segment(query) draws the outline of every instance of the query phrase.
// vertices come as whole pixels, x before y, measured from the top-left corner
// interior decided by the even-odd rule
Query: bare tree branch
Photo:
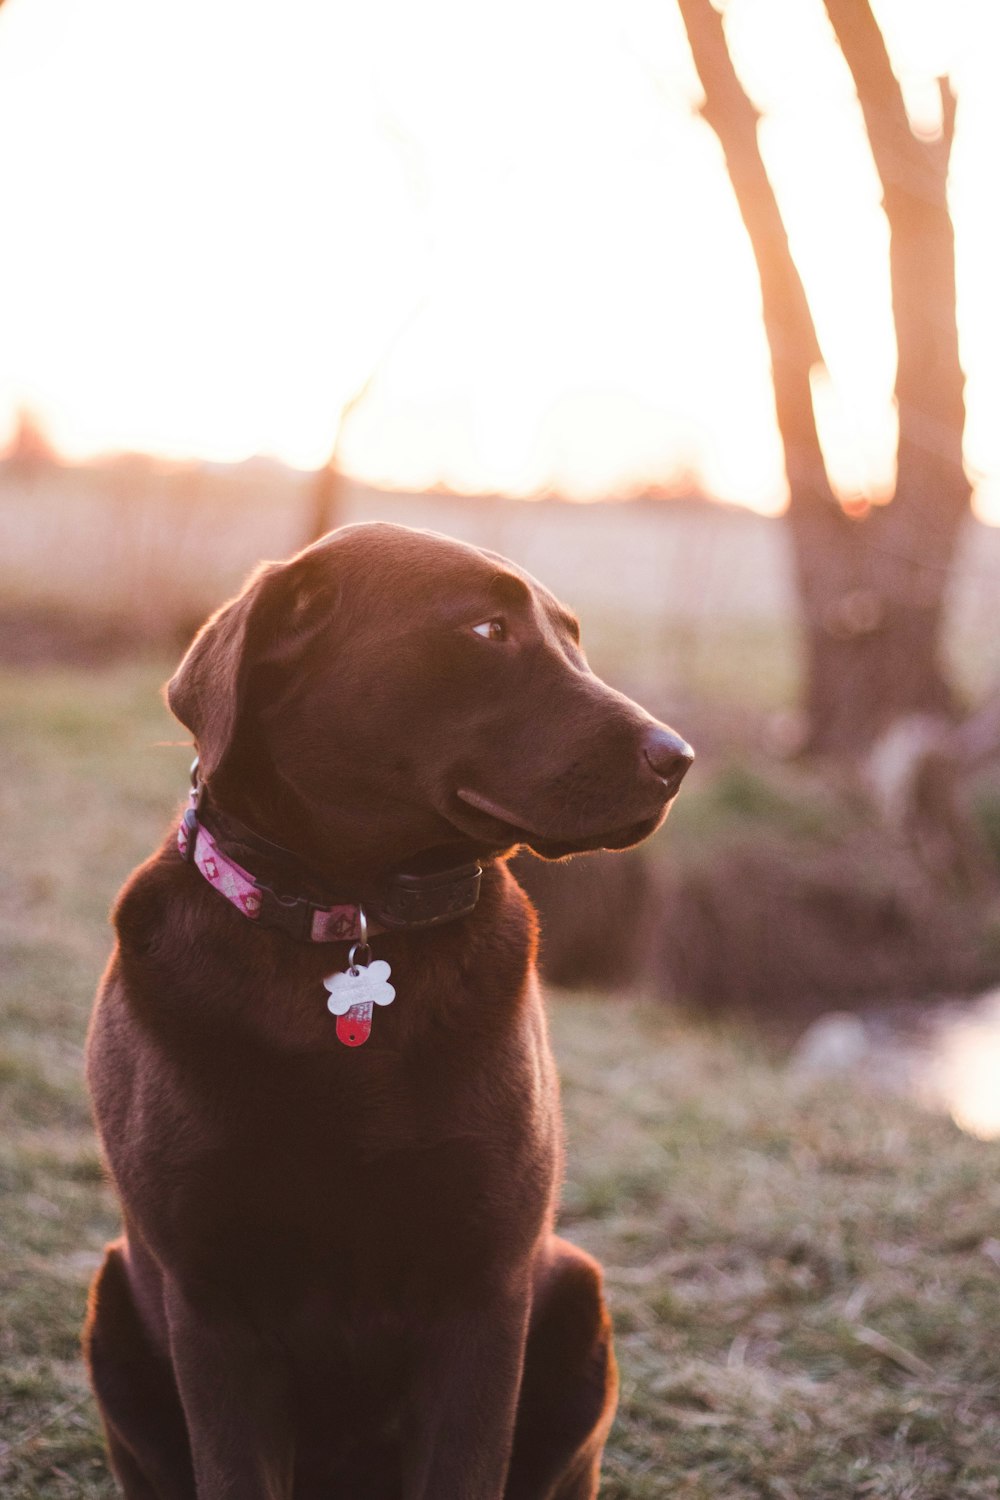
[[[823,360],[802,280],[792,257],[780,210],[763,162],[757,138],[757,112],[740,83],[727,48],[722,18],[709,0],[677,0],[705,97],[702,114],[720,140],[732,186],[751,244],[760,279],[763,317],[771,353],[777,420],[783,444],[792,509],[819,508],[842,520],[826,474],[813,410],[810,370]]]
[[[913,132],[883,38],[867,0],[823,0],[856,87],[874,162],[882,185],[884,207],[889,226],[893,312],[898,351],[896,393],[899,411],[898,479],[895,500],[886,517],[885,532],[929,548],[938,564],[949,562],[960,526],[967,513],[971,490],[963,468],[964,376],[960,365],[956,313],[954,234],[947,199],[947,178],[957,102],[947,80],[940,80],[943,127],[939,140],[922,139]]]
[[[955,123],[957,111],[957,98],[948,77],[939,77],[937,81],[941,98],[942,118],[942,132],[941,137],[946,158],[950,163],[950,157],[953,144]]]

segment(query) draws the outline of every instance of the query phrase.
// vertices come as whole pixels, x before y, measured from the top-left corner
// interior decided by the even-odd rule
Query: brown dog
[[[199,634],[168,687],[170,706],[196,739],[201,769],[183,825],[128,882],[114,912],[119,942],[101,988],[87,1049],[89,1078],[102,1140],[124,1207],[124,1237],[111,1245],[93,1286],[85,1342],[115,1469],[129,1500],[584,1500],[596,1494],[601,1451],[613,1412],[617,1382],[598,1265],[552,1233],[561,1157],[557,1089],[534,969],[535,916],[504,860],[521,843],[548,857],[634,844],[658,827],[693,755],[687,744],[589,672],[572,617],[534,580],[500,557],[427,533],[370,524],[340,530],[284,565],[267,566]]]

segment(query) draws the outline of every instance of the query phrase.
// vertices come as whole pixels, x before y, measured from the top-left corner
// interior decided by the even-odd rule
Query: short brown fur
[[[598,1265],[553,1233],[561,1154],[557,1085],[535,973],[535,914],[504,864],[512,846],[526,842],[547,856],[636,842],[659,824],[688,761],[665,773],[663,726],[593,677],[576,642],[573,620],[538,583],[504,560],[444,538],[383,525],[346,528],[283,565],[270,565],[202,629],[169,687],[170,705],[195,736],[213,806],[294,852],[306,879],[363,897],[383,870],[480,857],[483,893],[474,913],[434,929],[380,934],[374,952],[391,963],[397,997],[359,1050],[339,1045],[320,981],[346,964],[345,944],[306,944],[242,917],[178,855],[174,832],[126,884],[113,914],[119,940],[100,990],[88,1046],[88,1075],[103,1145],[123,1203],[124,1228],[93,1283],[85,1343],[115,1470],[129,1500],[580,1500],[596,1495],[601,1452],[615,1405],[616,1375]],[[495,640],[474,627],[502,619]]]

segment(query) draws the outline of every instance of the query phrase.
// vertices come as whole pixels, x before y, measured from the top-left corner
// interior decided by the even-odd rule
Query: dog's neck
[[[191,794],[177,836],[178,853],[246,917],[264,926],[275,927],[301,942],[355,941],[369,933],[399,929],[418,930],[469,916],[477,904],[482,868],[477,860],[455,861],[454,851],[431,851],[405,868],[393,868],[364,883],[359,890],[330,891],[319,874],[289,850],[256,832],[245,823],[218,806],[199,776],[197,761],[193,764]]]

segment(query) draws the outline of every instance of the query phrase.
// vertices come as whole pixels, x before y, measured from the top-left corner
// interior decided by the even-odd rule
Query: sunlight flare
[[[207,9],[183,0],[167,14],[117,0],[8,0],[0,17],[0,130],[19,148],[0,157],[0,187],[12,232],[0,248],[0,423],[9,430],[16,408],[32,408],[71,458],[119,448],[229,462],[262,452],[310,468],[330,453],[340,410],[378,366],[372,389],[342,435],[344,463],[359,476],[385,484],[531,494],[549,488],[581,499],[685,482],[762,511],[778,511],[786,500],[754,266],[714,137],[697,115],[698,85],[674,7],[635,0],[626,8],[515,0],[500,26],[452,0],[414,11],[395,0],[332,10],[295,0],[281,11],[223,0]],[[731,0],[726,25],[736,61],[762,116],[761,142],[815,313],[828,371],[817,380],[817,410],[834,483],[840,494],[882,498],[892,478],[894,348],[888,294],[886,223],[851,81],[821,11],[785,0]],[[1000,228],[984,185],[1000,116],[991,70],[999,35],[992,7],[877,4],[917,128],[935,130],[936,73],[950,67],[961,97],[951,188],[957,231],[962,352],[968,375],[967,453],[981,517],[997,522],[1000,297],[994,276]]]

